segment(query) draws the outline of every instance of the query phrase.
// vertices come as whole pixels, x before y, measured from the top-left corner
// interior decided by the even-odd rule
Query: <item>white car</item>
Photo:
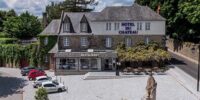
[[[37,87],[41,86],[42,83],[48,81],[57,81],[56,78],[45,76],[38,76],[40,77],[36,77],[36,79],[33,84],[34,89],[35,88],[39,88]]]
[[[46,90],[48,93],[53,92],[61,92],[66,90],[64,85],[60,83],[53,81],[45,81],[47,82],[43,82],[41,86],[42,88],[46,89]]]

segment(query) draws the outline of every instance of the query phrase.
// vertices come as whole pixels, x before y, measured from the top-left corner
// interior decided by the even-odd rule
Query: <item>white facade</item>
[[[92,33],[96,35],[119,35],[119,31],[125,30],[125,27],[120,24],[124,23],[134,23],[135,26],[131,26],[131,30],[134,31],[138,31],[138,33],[132,34],[130,35],[165,35],[165,21],[109,21],[105,22],[92,22],[91,21],[90,26],[92,30]],[[106,30],[106,23],[111,23],[111,30]],[[137,23],[142,23],[142,30],[137,30]],[[149,23],[148,22],[150,23],[150,30],[146,30],[145,27],[145,23]],[[115,30],[115,23],[119,23],[119,30]],[[126,35],[128,34],[124,34],[122,35]]]

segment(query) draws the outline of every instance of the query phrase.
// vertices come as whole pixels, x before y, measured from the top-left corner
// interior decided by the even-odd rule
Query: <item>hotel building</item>
[[[147,43],[151,41],[155,41],[160,43],[164,45],[165,30],[165,26],[166,20],[161,16],[148,7],[146,6],[141,6],[137,4],[133,4],[132,6],[119,6],[107,7],[100,12],[63,12],[60,19],[56,19],[51,22],[44,30],[41,35],[53,36],[57,36],[57,42],[53,48],[49,52],[50,57],[49,58],[49,67],[57,72],[61,71],[70,72],[81,72],[94,71],[109,70],[113,70],[116,68],[112,64],[116,62],[115,59],[117,58],[117,54],[115,50],[118,44],[123,42],[127,46],[125,47],[130,47],[141,41]],[[44,38],[44,43],[48,42],[48,38]]]

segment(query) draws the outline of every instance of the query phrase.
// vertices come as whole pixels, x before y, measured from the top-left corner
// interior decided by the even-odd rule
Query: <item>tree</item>
[[[48,19],[49,23],[52,19],[56,19],[60,18],[60,16],[62,11],[69,12],[89,12],[93,10],[94,10],[94,6],[95,6],[99,3],[94,0],[64,0],[66,1],[56,4],[55,5],[52,1],[52,4],[47,6],[46,5],[46,10],[48,17]]]
[[[160,6],[160,14],[164,17],[166,18],[167,33],[170,37],[183,41],[199,42],[199,39],[195,37],[200,37],[200,33],[199,35],[200,30],[198,27],[200,24],[200,1],[198,0],[138,0],[134,1],[142,5],[146,5],[153,9],[153,10],[157,10],[158,6]]]
[[[35,99],[38,100],[49,100],[48,97],[48,95],[45,89],[43,88],[38,88],[38,90],[36,92]]]
[[[31,38],[35,36],[40,33],[42,29],[41,28],[41,24],[37,17],[34,16],[29,14],[28,12],[24,12],[26,13],[22,13],[20,16],[12,17],[8,17],[6,21],[3,22],[4,27],[4,31],[9,34],[10,37],[14,37],[22,39],[24,38],[28,39],[26,38]]]

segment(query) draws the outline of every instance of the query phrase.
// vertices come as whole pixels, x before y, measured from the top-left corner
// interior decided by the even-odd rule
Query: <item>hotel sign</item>
[[[121,30],[120,29],[119,34],[137,34],[138,32],[139,31],[132,29],[135,28],[135,24],[133,23],[121,23],[121,28],[122,26],[123,30]]]
[[[99,55],[100,54],[94,53],[81,53],[81,57],[98,57]]]

